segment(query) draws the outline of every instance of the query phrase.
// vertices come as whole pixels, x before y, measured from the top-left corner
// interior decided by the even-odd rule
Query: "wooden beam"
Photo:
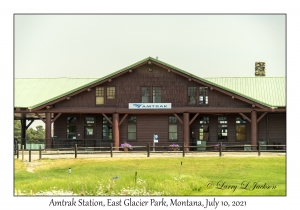
[[[265,112],[257,119],[257,123],[268,113],[266,112]]]
[[[103,113],[102,114],[107,120],[111,125],[113,124],[111,120]]]
[[[175,112],[174,115],[183,126],[183,122]]]
[[[124,120],[125,120],[128,115],[129,114],[125,114],[119,123],[119,127],[121,125]]]
[[[35,121],[33,120],[31,120],[29,124],[26,126],[26,131],[28,129],[30,125]]]
[[[243,113],[239,113],[240,115],[244,117],[244,118],[250,122],[251,122],[251,119],[250,119],[245,115]]]
[[[47,105],[46,108],[48,109],[50,109],[54,106],[50,105]]]
[[[58,115],[52,120],[50,121],[53,122],[63,113],[58,113]]]
[[[45,124],[46,122],[46,120],[41,117],[38,113],[35,113],[35,115],[37,115]]]
[[[197,113],[191,120],[189,123],[190,126],[197,117],[198,117],[199,113]]]

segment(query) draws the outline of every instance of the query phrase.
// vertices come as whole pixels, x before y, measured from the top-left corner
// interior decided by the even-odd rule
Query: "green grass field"
[[[54,192],[58,191],[76,195],[84,195],[88,196],[97,195],[147,195],[180,196],[187,195],[191,196],[196,195],[212,196],[223,195],[231,196],[246,195],[273,195],[286,196],[286,156],[279,156],[277,157],[192,157],[152,158],[110,158],[88,159],[44,159],[37,161],[42,164],[34,168],[34,173],[26,171],[26,165],[22,161],[15,159],[15,166],[14,181],[15,195],[39,195],[46,191]],[[68,174],[68,168],[71,168],[71,175]]]

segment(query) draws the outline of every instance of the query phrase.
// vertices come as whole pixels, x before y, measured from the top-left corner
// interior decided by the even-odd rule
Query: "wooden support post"
[[[51,148],[51,113],[48,113],[47,111],[46,116],[46,122],[45,129],[46,145],[46,149]]]
[[[251,113],[251,145],[253,145],[252,148],[252,150],[255,150],[256,148],[255,144],[256,146],[257,144],[257,115],[256,111],[253,110]]]
[[[41,144],[39,147],[39,158],[40,160],[42,156],[41,153],[42,153],[41,148]]]
[[[19,147],[17,142],[17,159],[19,159]]]
[[[77,144],[75,144],[75,158],[77,158]]]
[[[111,157],[113,157],[113,143],[110,144],[110,149]]]
[[[31,162],[31,149],[29,149],[29,162]]]
[[[150,157],[150,143],[147,143],[147,157]]]
[[[258,156],[262,155],[259,153],[261,153],[260,148],[260,142],[258,140]]]
[[[114,140],[115,150],[119,151],[120,140],[119,125],[119,115],[118,113],[114,113],[113,116],[113,136]]]
[[[26,149],[26,119],[21,119],[21,145],[24,145],[24,149]]]
[[[222,142],[220,142],[219,147],[219,157],[223,156],[222,155]]]
[[[189,113],[183,113],[183,142],[187,145],[189,145],[189,140],[190,136],[189,129]],[[188,152],[188,148],[184,148],[187,150]]]
[[[24,145],[22,145],[22,161],[24,161]]]
[[[185,142],[183,145],[183,157],[185,157]]]

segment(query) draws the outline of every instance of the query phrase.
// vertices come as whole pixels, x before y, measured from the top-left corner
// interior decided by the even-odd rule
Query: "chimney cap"
[[[266,75],[265,66],[265,62],[255,62],[255,76],[264,76]]]

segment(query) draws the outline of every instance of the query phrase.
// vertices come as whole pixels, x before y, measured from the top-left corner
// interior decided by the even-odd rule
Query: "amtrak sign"
[[[172,107],[171,103],[129,103],[129,109],[171,109]]]

